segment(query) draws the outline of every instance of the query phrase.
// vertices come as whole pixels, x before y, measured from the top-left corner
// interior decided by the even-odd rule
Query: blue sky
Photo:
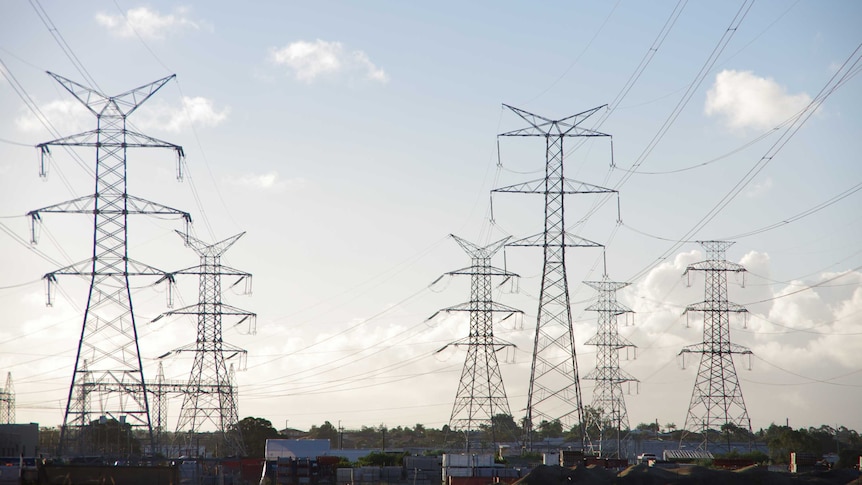
[[[860,430],[862,323],[862,220],[860,216],[860,79],[842,64],[859,60],[861,6],[856,2],[724,2],[261,2],[94,2],[80,3],[5,1],[0,18],[0,111],[0,303],[0,372],[13,372],[20,422],[60,423],[72,367],[86,289],[81,281],[60,281],[64,291],[53,308],[46,308],[40,276],[56,267],[13,237],[27,238],[26,211],[92,192],[87,174],[68,154],[56,153],[47,181],[39,180],[35,144],[55,138],[21,99],[28,96],[62,136],[93,128],[93,121],[44,70],[84,83],[91,77],[105,94],[116,94],[168,75],[178,75],[130,118],[141,131],[184,146],[186,180],[176,183],[174,161],[168,152],[132,152],[129,159],[129,192],[193,213],[196,236],[213,242],[247,230],[224,260],[255,275],[253,296],[225,293],[226,302],[258,313],[256,333],[238,326],[225,330],[225,340],[248,350],[247,372],[240,372],[240,413],[303,429],[327,420],[351,427],[380,424],[441,426],[448,421],[464,355],[459,349],[433,352],[467,333],[466,321],[456,315],[425,321],[437,310],[469,299],[469,282],[435,278],[468,262],[448,233],[479,243],[541,231],[541,197],[495,195],[490,221],[490,189],[541,177],[544,155],[541,141],[507,138],[497,143],[496,134],[522,126],[504,103],[555,119],[609,103],[594,117],[613,138],[613,163],[607,138],[567,152],[568,177],[619,189],[622,224],[617,224],[616,203],[603,204],[579,225],[596,199],[571,197],[566,212],[573,232],[606,245],[609,276],[633,284],[618,296],[636,311],[635,321],[621,332],[639,347],[638,358],[622,365],[642,383],[626,398],[631,422],[683,423],[695,377],[693,364],[680,369],[677,351],[701,338],[700,322],[679,316],[686,305],[703,299],[703,278],[686,287],[681,277],[686,265],[704,257],[698,245],[677,240],[735,239],[727,258],[748,267],[744,288],[731,277],[730,299],[750,307],[748,326],[733,320],[732,339],[756,352],[751,371],[736,363],[754,428],[789,420],[793,426],[840,424]],[[522,276],[517,292],[500,292],[499,302],[525,310],[524,321],[501,323],[496,333],[519,346],[500,359],[511,408],[519,418],[526,402],[541,263],[539,249],[508,248],[505,265]],[[164,290],[143,285],[135,294],[146,374],[155,376],[156,356],[194,339],[194,324],[182,319],[145,324],[164,309]],[[197,258],[175,235],[172,221],[135,219],[129,233],[131,255],[166,270],[191,266]],[[595,349],[582,345],[595,331],[595,315],[583,310],[594,296],[580,281],[597,279],[597,250],[572,250],[568,260],[580,373],[594,366]],[[38,249],[63,264],[88,257],[89,222],[75,215],[46,219]],[[835,73],[848,75],[790,138],[786,122],[810,106]],[[177,357],[164,362],[169,378],[185,379],[191,361]],[[736,186],[739,192],[707,224],[691,232]],[[197,298],[194,281],[179,288],[186,302]],[[684,6],[665,36],[659,35],[677,7]],[[592,382],[583,382],[585,401],[591,400]],[[80,159],[92,165],[94,154],[81,150]]]

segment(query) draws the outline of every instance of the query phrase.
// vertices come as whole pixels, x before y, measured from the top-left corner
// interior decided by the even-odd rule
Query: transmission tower
[[[585,284],[598,291],[597,302],[585,309],[598,312],[598,325],[596,335],[586,341],[586,345],[597,345],[596,368],[584,376],[584,379],[595,380],[596,384],[593,393],[592,407],[599,413],[597,424],[602,434],[607,430],[614,430],[616,445],[615,455],[619,458],[621,447],[621,430],[628,429],[629,425],[626,407],[622,387],[622,383],[639,382],[634,377],[619,368],[619,350],[626,348],[637,348],[630,341],[619,335],[618,316],[633,312],[630,308],[617,301],[616,291],[629,285],[629,283],[610,281],[606,274],[601,281],[586,281]]]
[[[5,387],[0,390],[0,424],[14,424],[16,420],[15,394],[11,372],[8,372]]]
[[[199,256],[201,261],[198,266],[174,272],[173,275],[197,275],[199,286],[198,303],[180,309],[168,311],[154,321],[166,316],[183,315],[195,316],[197,321],[197,337],[195,343],[176,349],[173,353],[194,352],[194,361],[184,392],[184,398],[177,427],[177,434],[184,433],[190,439],[208,425],[213,425],[220,434],[226,454],[240,456],[245,454],[245,448],[238,426],[238,411],[235,396],[235,385],[226,364],[227,360],[237,355],[246,356],[245,350],[226,343],[222,338],[222,320],[224,315],[241,319],[237,325],[247,320],[252,328],[257,315],[226,304],[222,300],[222,276],[238,277],[232,287],[244,281],[247,294],[251,289],[251,274],[221,265],[221,257],[244,233],[238,234],[215,244],[207,244],[191,236],[177,232]]]
[[[727,290],[727,272],[744,273],[745,267],[725,260],[726,249],[734,242],[720,241],[698,241],[707,252],[707,260],[688,265],[684,275],[688,276],[691,271],[703,271],[705,275],[705,300],[688,306],[684,312],[698,311],[704,314],[703,342],[683,348],[680,353],[684,360],[687,353],[701,353],[701,359],[686,419],[683,435],[689,431],[700,430],[702,434],[701,448],[706,449],[710,431],[721,430],[730,432],[729,425],[751,431],[750,421],[733,361],[733,354],[752,355],[751,349],[730,342],[729,314],[733,312],[747,314],[747,310],[742,306],[728,301]]]
[[[162,434],[165,431],[167,422],[167,399],[168,391],[166,383],[162,361],[159,361],[158,370],[155,383],[147,385],[149,391],[153,396],[153,408],[155,409],[154,424],[154,431],[155,451],[162,452],[162,448],[163,443]]]
[[[471,301],[441,310],[447,312],[459,311],[469,313],[470,329],[468,337],[446,345],[439,352],[450,346],[467,346],[467,353],[449,423],[451,430],[466,433],[466,452],[469,452],[470,434],[484,427],[491,430],[493,443],[496,447],[499,432],[495,418],[499,414],[511,415],[496,354],[499,350],[514,345],[494,337],[493,324],[495,313],[506,313],[506,318],[521,311],[495,302],[492,298],[492,276],[511,278],[517,275],[491,265],[490,260],[508,241],[508,237],[484,247],[477,246],[452,234],[455,240],[472,259],[471,266],[447,273],[447,275],[469,275],[471,279]]]
[[[544,232],[507,244],[511,246],[538,246],[544,249],[543,269],[525,422],[525,445],[532,447],[532,429],[537,422],[559,420],[566,430],[578,426],[583,446],[586,442],[583,407],[572,323],[572,317],[566,271],[566,247],[601,247],[601,245],[566,232],[564,213],[564,195],[590,193],[594,194],[617,193],[613,190],[565,178],[563,173],[564,165],[564,140],[568,137],[604,137],[609,135],[581,127],[583,122],[602,107],[596,108],[558,120],[551,120],[504,104],[530,126],[498,135],[506,137],[543,137],[545,141],[545,176],[541,179],[491,190],[497,192],[543,194],[545,201]]]
[[[163,271],[128,257],[128,214],[150,214],[182,217],[188,226],[190,214],[127,194],[127,152],[129,148],[150,147],[168,148],[177,151],[181,167],[182,147],[127,129],[127,119],[137,108],[175,76],[170,76],[115,96],[109,96],[55,74],[48,73],[97,117],[96,129],[37,145],[42,155],[42,177],[51,146],[92,147],[96,152],[95,187],[94,194],[31,211],[31,239],[36,242],[36,227],[44,213],[68,213],[87,214],[93,217],[92,257],[44,275],[48,285],[48,305],[52,302],[51,289],[58,275],[77,275],[89,278],[90,285],[72,380],[70,385],[58,452],[70,454],[88,454],[95,450],[84,429],[94,421],[91,408],[82,405],[94,394],[99,405],[99,416],[127,423],[133,429],[145,431],[152,446],[152,430],[129,282],[129,276],[165,277]],[[86,358],[88,369],[82,365]]]

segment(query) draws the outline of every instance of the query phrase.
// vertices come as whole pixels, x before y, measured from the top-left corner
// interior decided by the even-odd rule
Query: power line
[[[853,70],[860,60],[860,56],[853,60],[862,47],[861,43],[823,87],[820,92],[794,121],[788,125],[780,137],[742,178],[693,226],[675,243],[659,256],[656,261],[662,260],[678,248],[715,218],[754,178],[768,163],[776,157],[781,150],[834,91],[847,80],[859,72]],[[658,263],[652,262],[634,275],[630,280],[637,280],[653,268]]]
[[[83,64],[66,41],[38,0],[29,0],[30,4],[58,45],[66,56],[71,62],[73,66],[90,85],[92,87],[102,91],[101,87],[97,84],[95,80],[89,73]]]

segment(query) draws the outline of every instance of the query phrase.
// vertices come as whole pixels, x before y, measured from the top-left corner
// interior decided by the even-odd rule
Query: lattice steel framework
[[[48,73],[96,117],[97,129],[36,145],[42,153],[42,175],[52,146],[92,147],[96,149],[95,194],[38,209],[29,213],[32,222],[31,239],[36,242],[36,226],[44,213],[70,213],[87,214],[93,217],[93,257],[44,275],[48,285],[48,305],[52,302],[51,285],[55,283],[57,275],[76,275],[89,277],[90,286],[72,380],[69,390],[58,452],[69,454],[89,454],[95,450],[84,429],[91,423],[93,410],[87,406],[94,394],[100,416],[125,422],[135,429],[144,430],[152,445],[152,430],[129,282],[129,276],[165,277],[165,272],[130,258],[128,254],[127,227],[129,214],[150,214],[182,217],[188,225],[191,219],[188,213],[127,194],[127,152],[128,148],[149,147],[170,148],[178,153],[178,178],[181,178],[182,147],[127,129],[127,118],[143,103],[175,76],[170,76],[115,96],[109,96],[55,74]],[[86,358],[89,367],[83,365]]]
[[[468,337],[446,345],[440,351],[449,346],[467,346],[467,354],[456,394],[449,425],[452,430],[467,433],[467,451],[469,451],[470,433],[480,430],[484,426],[490,429],[495,450],[499,433],[494,418],[498,414],[511,415],[496,353],[512,344],[494,336],[493,326],[495,314],[507,314],[503,319],[521,311],[492,301],[492,277],[514,278],[518,275],[491,265],[490,260],[508,241],[508,237],[484,247],[480,247],[452,234],[455,240],[472,259],[471,266],[447,273],[447,275],[468,275],[471,279],[471,301],[441,310],[447,312],[469,312],[470,328]]]
[[[705,449],[708,444],[708,431],[723,430],[728,424],[751,431],[750,421],[733,361],[733,354],[752,355],[751,349],[730,342],[729,313],[747,313],[745,307],[728,301],[727,290],[727,272],[744,273],[745,267],[725,260],[726,249],[734,242],[722,241],[699,241],[707,253],[707,260],[688,265],[684,276],[689,276],[691,271],[703,271],[705,275],[705,300],[688,306],[684,312],[702,312],[704,317],[703,342],[683,348],[680,353],[684,361],[686,354],[693,353],[702,355],[685,423],[684,432],[698,430],[704,435],[701,446]]]
[[[11,372],[8,372],[4,389],[0,389],[0,424],[14,424],[16,421],[16,415],[15,394]]]
[[[585,342],[584,344],[597,346],[596,368],[584,375],[584,379],[597,381],[593,392],[592,407],[599,413],[598,426],[602,433],[606,430],[614,430],[616,445],[613,455],[618,457],[621,449],[621,430],[628,429],[629,425],[622,384],[639,381],[619,367],[619,354],[621,349],[637,347],[627,339],[619,335],[618,316],[633,312],[627,306],[617,301],[616,292],[630,283],[610,281],[606,274],[601,281],[586,281],[585,284],[598,291],[597,302],[585,309],[598,312],[597,334]]]
[[[566,271],[566,247],[602,247],[597,243],[568,233],[565,229],[565,195],[590,193],[597,194],[616,193],[614,190],[564,178],[564,140],[568,137],[605,137],[609,135],[581,127],[581,123],[603,107],[596,108],[558,120],[552,120],[510,106],[504,105],[528,123],[527,127],[497,135],[501,137],[543,137],[545,141],[545,175],[542,179],[495,189],[491,192],[544,194],[545,204],[544,232],[509,243],[508,246],[538,246],[544,249],[544,260],[525,421],[526,445],[532,447],[532,429],[539,420],[553,421],[559,419],[566,431],[578,425],[583,443],[586,442],[583,407],[572,323],[570,300]]]
[[[215,244],[207,244],[189,235],[178,233],[201,258],[198,266],[174,272],[173,275],[198,275],[199,293],[198,303],[180,309],[168,311],[159,317],[179,315],[195,316],[197,321],[197,336],[196,343],[176,349],[172,352],[194,352],[194,361],[184,393],[184,398],[177,427],[177,435],[191,438],[209,425],[213,425],[221,437],[226,454],[238,456],[245,454],[245,447],[238,426],[239,418],[234,384],[225,361],[237,355],[244,357],[247,351],[222,341],[223,316],[239,318],[237,325],[247,320],[253,329],[256,314],[225,304],[222,300],[222,276],[237,277],[232,287],[244,282],[246,293],[251,291],[251,274],[222,265],[221,257],[244,233],[238,234]]]

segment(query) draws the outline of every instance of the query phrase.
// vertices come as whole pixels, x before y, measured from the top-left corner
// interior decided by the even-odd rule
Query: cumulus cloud
[[[306,186],[306,180],[301,178],[282,180],[277,171],[271,171],[263,174],[248,173],[243,175],[225,180],[226,183],[251,189],[278,192],[282,192],[289,189],[297,189]]]
[[[742,288],[743,279],[728,274],[728,300],[744,305],[749,310],[748,328],[743,327],[744,320],[734,315],[730,316],[731,342],[750,348],[753,353],[750,361],[741,355],[735,358],[735,366],[755,427],[786,417],[803,422],[811,419],[808,410],[818,409],[844,422],[853,411],[839,396],[852,391],[853,376],[858,372],[862,343],[862,272],[823,273],[803,280],[777,283],[771,279],[771,260],[766,252],[749,251],[739,261],[749,271]],[[695,276],[690,288],[680,284],[680,276],[688,264],[704,259],[699,251],[691,251],[680,254],[656,267],[630,290],[630,305],[636,312],[637,324],[627,336],[640,349],[638,358],[624,368],[642,382],[642,388],[651,391],[635,398],[640,406],[631,408],[636,415],[648,402],[665,409],[673,402],[683,415],[690,396],[699,358],[697,354],[688,355],[683,371],[673,369],[673,360],[679,366],[682,361],[676,355],[683,346],[699,343],[704,321],[700,311],[692,317],[689,328],[682,324],[687,320],[679,316],[684,306],[703,300],[705,281],[702,273]],[[774,414],[775,403],[781,403],[783,414]]]
[[[749,71],[724,70],[717,74],[715,82],[707,94],[704,112],[709,116],[720,116],[729,128],[744,129],[748,128],[763,129],[773,128],[803,109],[811,102],[811,98],[807,93],[789,94],[785,88],[772,79],[760,77]]]
[[[111,15],[103,13],[98,13],[95,18],[100,25],[107,28],[110,33],[119,37],[132,37],[139,36],[144,39],[152,40],[157,39],[162,39],[171,34],[187,30],[200,30],[206,26],[203,22],[193,20],[188,17],[188,9],[179,8],[170,14],[164,14],[146,7],[140,7],[127,10],[126,15]]]
[[[144,131],[150,130],[176,132],[184,130],[193,124],[197,126],[215,126],[226,120],[230,111],[227,107],[218,110],[213,101],[203,97],[182,97],[180,107],[162,102],[151,102],[143,105],[132,115],[131,122]],[[64,135],[81,132],[95,127],[95,117],[76,99],[62,99],[39,105],[39,110],[57,131]],[[45,129],[39,118],[26,108],[22,108],[15,122],[18,129],[24,132],[38,132]]]
[[[92,128],[95,124],[95,117],[78,101],[74,99],[53,100],[47,103],[39,105],[39,110],[47,121],[60,133],[64,135],[80,132]],[[42,122],[32,111],[26,108],[22,108],[19,115],[15,120],[15,125],[20,131],[28,133],[41,132],[47,130]]]
[[[230,111],[228,107],[217,109],[213,100],[202,97],[190,97],[184,96],[181,100],[181,105],[177,106],[161,103],[143,105],[136,114],[134,122],[141,128],[174,132],[180,132],[192,125],[199,126],[215,126],[226,120]]]
[[[292,70],[297,80],[310,83],[323,76],[344,75],[350,77],[359,76],[369,80],[384,83],[388,82],[388,76],[384,70],[375,66],[366,53],[359,50],[349,51],[339,42],[328,42],[319,39],[313,42],[297,41],[280,48],[272,48],[270,54],[270,61],[276,65],[285,66]]]

